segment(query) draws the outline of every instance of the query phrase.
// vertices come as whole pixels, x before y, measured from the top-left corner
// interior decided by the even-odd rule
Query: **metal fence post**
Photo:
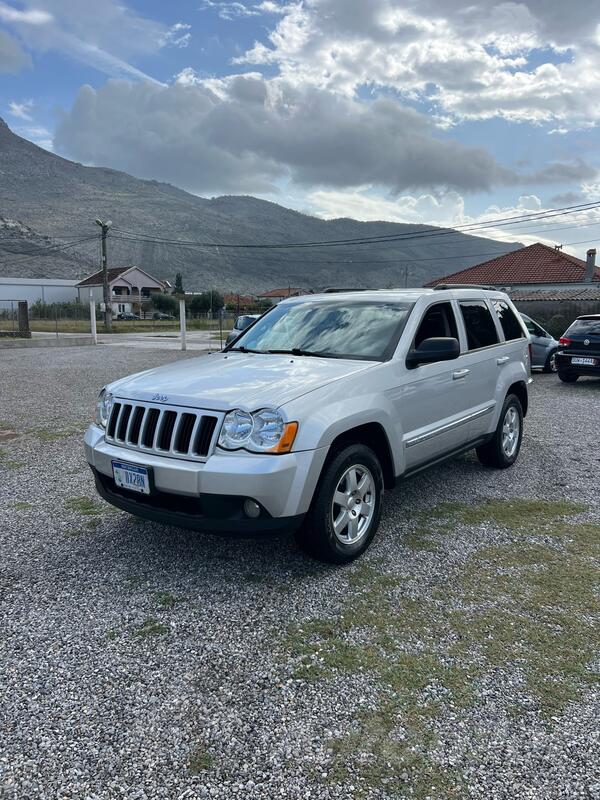
[[[180,330],[181,338],[181,350],[184,351],[187,349],[186,340],[186,311],[185,300],[182,296],[179,301]]]
[[[95,303],[93,299],[93,292],[94,291],[90,290],[89,295],[90,316],[91,330],[92,339],[94,344],[98,344],[97,335],[97,329],[95,307]]]

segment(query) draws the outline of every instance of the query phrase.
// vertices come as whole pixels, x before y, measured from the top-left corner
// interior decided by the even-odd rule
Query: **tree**
[[[217,311],[224,307],[224,299],[222,294],[214,290],[204,292],[198,295],[193,296],[189,303],[189,309],[192,313],[197,314],[207,312],[211,310]]]
[[[167,294],[159,293],[152,293],[151,300],[153,308],[164,313],[169,313],[174,315],[178,312],[179,304],[175,297]]]
[[[183,295],[184,291],[182,273],[178,272],[176,275],[174,288],[172,294],[179,294]]]

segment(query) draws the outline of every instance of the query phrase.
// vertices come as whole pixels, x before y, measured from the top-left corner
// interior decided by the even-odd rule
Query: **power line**
[[[306,242],[257,244],[253,243],[243,244],[207,242],[201,241],[169,239],[165,237],[155,237],[115,227],[114,231],[119,233],[123,239],[134,237],[138,241],[142,241],[159,244],[170,244],[184,246],[196,246],[233,249],[285,249],[338,246],[353,244],[358,245],[409,240],[451,235],[458,233],[470,233],[495,227],[502,223],[513,225],[593,210],[600,207],[600,200],[588,203],[514,216],[464,224],[450,229],[430,228],[424,230],[364,237]]]
[[[54,255],[69,254],[69,250],[79,247],[83,244],[99,237],[95,234],[94,236],[83,237],[76,241],[64,244],[56,244],[37,250],[36,252],[26,253],[19,252],[14,254],[9,251],[4,250],[0,255],[0,263],[4,262],[19,263],[22,261],[38,257],[46,257]]]

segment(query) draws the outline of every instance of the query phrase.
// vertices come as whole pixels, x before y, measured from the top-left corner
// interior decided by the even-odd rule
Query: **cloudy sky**
[[[237,0],[129,0],[0,0],[0,114],[17,133],[76,161],[119,168],[140,177],[167,181],[200,195],[253,194],[320,215],[450,224],[551,208],[600,199],[600,2],[596,0],[527,0],[520,2],[453,0]],[[570,244],[580,254],[600,232],[599,212],[530,226],[530,238]],[[514,229],[504,228],[504,236],[515,239]]]

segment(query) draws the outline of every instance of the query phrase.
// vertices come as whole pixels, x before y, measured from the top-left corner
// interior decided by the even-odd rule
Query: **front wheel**
[[[503,469],[511,466],[517,459],[521,445],[523,430],[523,415],[521,403],[517,396],[512,394],[507,396],[504,402],[497,428],[491,440],[476,449],[479,461],[485,466]]]
[[[296,537],[301,548],[318,559],[339,564],[353,560],[366,550],[378,529],[381,514],[383,490],[383,476],[381,466],[375,453],[365,445],[355,444],[345,448],[335,455],[326,466],[322,474],[308,515]]]

